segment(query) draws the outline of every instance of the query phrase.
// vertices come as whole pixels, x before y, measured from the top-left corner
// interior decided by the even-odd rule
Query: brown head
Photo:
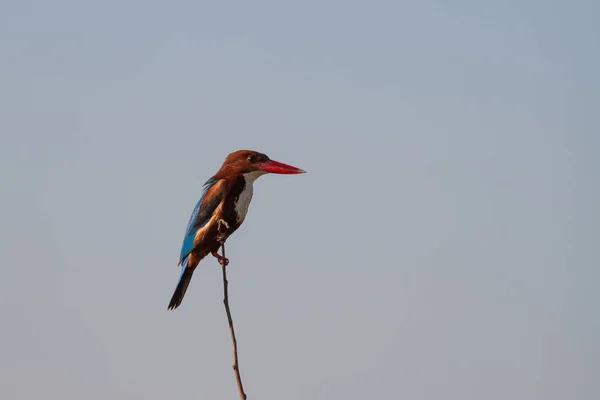
[[[266,173],[283,174],[301,174],[306,172],[301,169],[282,163],[272,160],[266,154],[251,150],[239,150],[228,155],[220,169],[214,177],[216,179],[221,179],[232,178],[248,174],[253,178],[253,180]]]

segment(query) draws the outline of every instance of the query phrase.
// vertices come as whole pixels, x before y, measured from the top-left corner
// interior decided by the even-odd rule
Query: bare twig
[[[226,268],[229,262],[229,261],[225,256],[225,245],[224,247],[225,240],[224,233],[221,232],[221,224],[218,224],[219,236],[219,242],[221,243],[222,257],[219,261],[222,267],[223,279],[224,297],[223,301],[225,308],[229,325],[233,349],[233,368],[235,375],[238,389],[241,400],[246,400],[247,397],[244,391],[240,374],[239,369],[237,349],[237,342],[235,334],[234,327],[228,300],[228,282],[226,272]]]

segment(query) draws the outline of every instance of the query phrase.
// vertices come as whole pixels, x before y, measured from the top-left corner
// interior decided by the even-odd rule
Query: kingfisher
[[[220,255],[218,251],[228,237],[240,227],[246,217],[253,194],[253,183],[259,177],[267,173],[280,174],[303,174],[304,170],[270,159],[267,155],[253,150],[239,150],[228,155],[218,172],[205,183],[200,197],[190,217],[186,228],[178,265],[181,266],[181,274],[175,290],[170,301],[168,309],[176,309],[181,304],[190,282],[195,269],[201,260],[210,254],[217,258],[220,264],[224,266],[228,264],[228,260]]]

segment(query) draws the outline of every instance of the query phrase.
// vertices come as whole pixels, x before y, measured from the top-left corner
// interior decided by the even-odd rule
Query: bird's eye
[[[247,160],[251,163],[255,163],[256,161],[256,157],[253,155],[249,155],[251,156],[248,156]]]

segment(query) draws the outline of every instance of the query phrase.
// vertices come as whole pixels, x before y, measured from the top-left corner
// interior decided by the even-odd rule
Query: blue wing
[[[205,183],[202,194],[195,207],[190,217],[186,230],[180,254],[180,263],[181,265],[194,248],[194,241],[197,231],[204,226],[210,219],[214,211],[222,199],[222,193],[220,193],[207,199],[205,199],[207,193],[218,181],[212,178]]]

